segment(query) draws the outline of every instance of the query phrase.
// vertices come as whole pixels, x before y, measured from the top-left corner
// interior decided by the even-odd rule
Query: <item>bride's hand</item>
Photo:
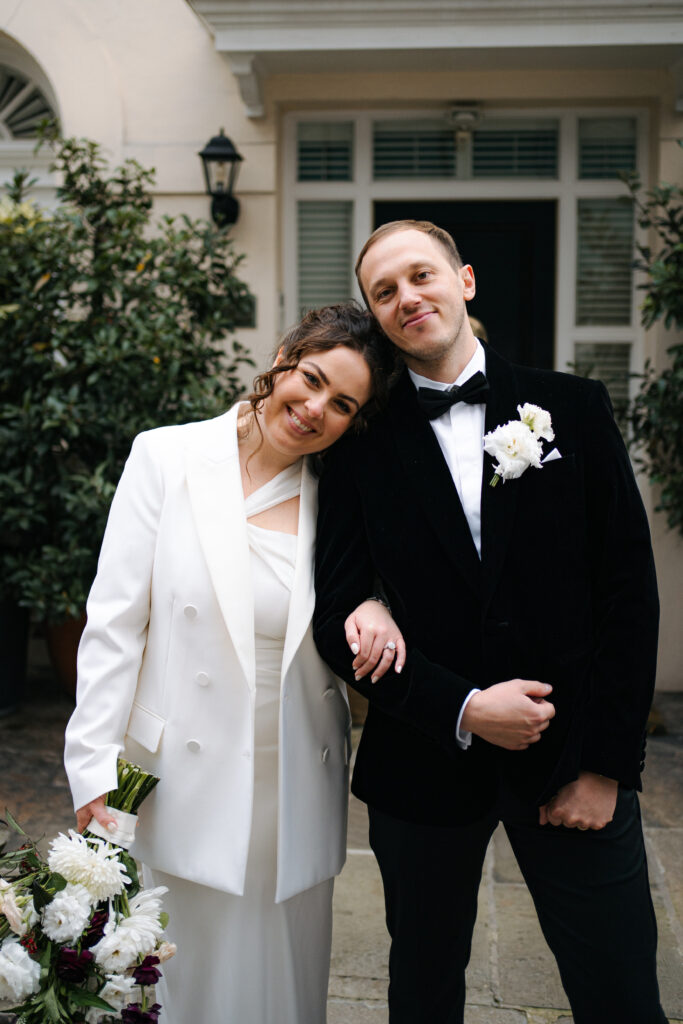
[[[106,829],[111,822],[116,828],[116,820],[105,808],[105,794],[88,803],[76,811],[77,823],[77,830],[81,833],[87,828],[90,822],[93,817]]]
[[[345,621],[345,630],[347,642],[355,658],[352,664],[357,680],[372,672],[371,682],[375,683],[386,673],[394,662],[395,673],[400,673],[405,663],[406,653],[405,643],[401,634],[388,609],[376,600],[365,600]]]

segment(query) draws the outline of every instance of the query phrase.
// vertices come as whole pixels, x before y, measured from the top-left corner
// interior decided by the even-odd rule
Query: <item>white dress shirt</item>
[[[483,440],[485,424],[485,403],[469,404],[458,401],[441,415],[429,422],[439,443],[463,508],[477,552],[481,559],[481,497],[483,466]],[[485,373],[486,363],[483,346],[477,340],[477,348],[471,359],[455,381],[447,382],[435,381],[420,375],[409,369],[409,374],[416,388],[426,387],[438,390],[446,390],[454,384],[461,386],[477,372]],[[464,749],[471,744],[472,736],[470,732],[461,732],[460,727],[462,716],[471,697],[480,690],[475,688],[470,691],[462,705],[456,726],[456,740]]]

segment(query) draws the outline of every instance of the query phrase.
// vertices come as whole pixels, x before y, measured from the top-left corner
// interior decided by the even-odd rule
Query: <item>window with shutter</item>
[[[353,205],[351,201],[298,201],[298,300],[299,314],[303,315],[306,311],[323,305],[345,301],[352,297],[352,223]]]
[[[632,307],[633,213],[632,205],[629,200],[603,198],[605,199],[578,199],[576,325],[627,325],[631,323]]]
[[[354,126],[352,122],[299,122],[297,133],[298,182],[316,181],[351,181],[353,176],[353,146]]]
[[[412,120],[375,121],[373,128],[373,175],[376,181],[399,178],[455,178],[457,164],[454,131],[442,121]]]
[[[606,179],[618,177],[619,173],[633,171],[636,166],[636,151],[637,143],[635,118],[579,118],[578,175],[579,179]]]
[[[486,123],[474,132],[472,146],[472,178],[558,178],[558,142],[559,128],[556,120],[515,122],[503,120]]]
[[[575,347],[575,372],[579,375],[602,381],[607,388],[614,408],[615,417],[624,430],[629,400],[629,392],[631,345],[627,343],[605,343],[576,342]]]

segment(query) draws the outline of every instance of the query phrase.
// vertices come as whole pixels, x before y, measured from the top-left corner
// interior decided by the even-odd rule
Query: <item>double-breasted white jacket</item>
[[[87,624],[79,647],[77,705],[66,731],[65,765],[76,809],[116,786],[116,761],[120,752],[162,779],[143,806],[132,853],[153,868],[230,893],[243,893],[251,826],[253,791],[255,684],[254,624],[247,531],[237,445],[237,406],[214,420],[152,430],[136,437],[113,501],[87,609]],[[307,465],[303,467],[295,574],[282,662],[279,737],[278,861],[276,899],[278,903],[338,873],[344,864],[350,724],[345,688],[317,655],[311,631],[317,484]]]

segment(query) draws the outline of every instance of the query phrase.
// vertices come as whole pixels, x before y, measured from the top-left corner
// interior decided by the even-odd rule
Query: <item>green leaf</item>
[[[71,1003],[77,1006],[86,1007],[96,1007],[105,1010],[109,1010],[113,1012],[117,1012],[115,1008],[109,1004],[99,996],[86,990],[86,989],[68,986],[68,997]]]
[[[16,821],[13,816],[7,808],[5,808],[5,819],[7,823],[12,829],[14,831],[20,835],[26,836],[27,834]]]

